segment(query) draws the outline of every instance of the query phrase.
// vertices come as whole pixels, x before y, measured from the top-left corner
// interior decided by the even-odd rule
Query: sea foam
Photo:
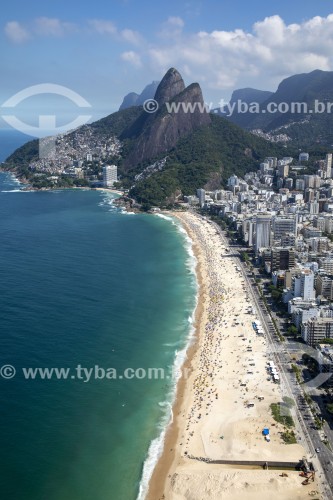
[[[194,339],[195,330],[194,323],[195,313],[198,301],[198,286],[196,274],[196,269],[197,261],[192,248],[192,241],[185,230],[178,221],[177,224],[173,218],[165,216],[162,214],[155,214],[158,216],[173,223],[181,234],[183,238],[185,248],[189,256],[186,261],[186,266],[193,275],[193,285],[196,291],[195,306],[191,316],[188,317],[187,321],[189,326],[184,348],[180,350],[176,350],[172,369],[174,376],[174,383],[165,401],[159,403],[165,412],[159,424],[160,433],[158,437],[151,441],[144,464],[137,500],[144,500],[148,490],[149,483],[155,467],[163,451],[165,438],[168,427],[173,423],[173,413],[172,406],[175,400],[177,384],[182,372],[182,368],[187,356],[187,351]]]
[[[169,216],[164,215],[164,214],[157,213],[153,215],[157,215],[156,216],[168,221],[174,222],[173,218]]]
[[[0,192],[5,193],[13,193],[22,192],[26,192],[19,189],[12,189],[10,190],[3,190]]]

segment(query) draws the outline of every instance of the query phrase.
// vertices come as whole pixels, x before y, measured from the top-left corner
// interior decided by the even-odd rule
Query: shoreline
[[[191,241],[191,245],[196,261],[195,272],[198,289],[197,296],[197,303],[194,312],[194,333],[190,342],[186,349],[186,357],[181,368],[181,376],[176,385],[174,401],[172,407],[173,421],[167,425],[164,438],[162,454],[159,456],[149,481],[145,499],[148,500],[159,500],[163,498],[161,492],[164,488],[164,483],[162,489],[161,486],[160,476],[166,478],[169,471],[176,457],[176,444],[178,440],[180,430],[177,423],[177,418],[180,413],[186,388],[187,377],[183,375],[192,373],[192,359],[198,348],[197,342],[199,334],[198,330],[202,321],[202,317],[204,312],[205,294],[205,287],[202,275],[202,269],[203,263],[199,249],[193,238],[188,227],[175,211],[171,213],[172,216],[177,219],[186,232]]]
[[[199,261],[200,255],[193,240],[189,235],[188,231],[184,229],[184,225],[174,212],[164,212],[153,214],[158,217],[162,217],[170,221],[177,220],[176,224],[185,231],[181,238],[188,242],[189,248],[187,251],[190,258],[194,257],[195,265],[193,274],[196,284],[196,301],[195,306],[192,311],[192,318],[193,322],[190,327],[187,341],[181,352],[184,352],[184,359],[181,365],[178,369],[180,370],[180,375],[174,387],[172,400],[169,402],[171,409],[170,417],[164,428],[161,432],[158,437],[151,441],[150,446],[154,441],[160,439],[163,435],[162,448],[162,452],[154,461],[152,470],[146,483],[142,484],[144,478],[145,466],[149,457],[149,450],[144,462],[140,483],[140,489],[136,500],[146,500],[150,484],[153,476],[163,454],[165,449],[165,443],[171,438],[172,442],[176,442],[176,436],[173,436],[172,428],[176,420],[177,409],[178,405],[177,402],[178,396],[185,388],[183,373],[189,373],[191,369],[191,352],[196,349],[196,344],[198,315],[200,315],[201,301],[200,295],[201,285],[201,276],[199,268]],[[177,359],[177,356],[174,361],[174,368]],[[153,496],[154,500],[158,497]],[[162,468],[165,469],[165,463]]]
[[[124,196],[124,191],[102,187],[78,186],[59,187],[57,186],[41,188],[35,188],[29,187],[29,183],[17,177],[14,172],[6,170],[0,168],[0,173],[8,174],[21,186],[26,186],[19,191],[26,192],[32,191],[35,192],[43,192],[61,190],[75,190],[92,191],[96,191],[107,192],[117,194],[120,196]]]
[[[182,375],[178,382],[173,407],[173,421],[167,426],[163,450],[151,475],[145,500],[203,500],[208,499],[243,500],[243,498],[263,500],[274,495],[283,500],[304,498],[304,490],[296,471],[288,472],[288,478],[282,477],[275,471],[252,470],[231,465],[209,465],[202,463],[201,458],[237,460],[266,460],[297,461],[307,454],[300,444],[285,445],[281,436],[284,427],[273,421],[270,408],[270,403],[282,401],[281,387],[264,377],[270,347],[264,338],[257,336],[251,327],[253,319],[247,311],[250,299],[242,277],[229,254],[223,255],[223,244],[214,227],[196,215],[188,213],[171,213],[182,225],[192,242],[193,251],[197,260],[196,272],[198,287],[198,300],[195,316],[193,342],[186,351],[186,358],[182,368]],[[268,445],[261,431],[268,424],[272,432],[271,441]],[[255,358],[256,372],[245,370],[250,356]],[[255,402],[255,409],[248,407],[247,398]],[[239,376],[250,379],[240,385]],[[190,460],[190,456],[200,460]]]
[[[114,193],[118,194],[122,196],[124,195],[124,191],[119,190],[110,188],[102,187],[78,186],[64,186],[62,187],[56,186],[40,188],[35,188],[29,187],[29,181],[23,177],[23,179],[16,176],[15,170],[7,170],[0,166],[0,173],[8,174],[14,178],[19,184],[23,186],[28,186],[21,191],[37,191],[35,192],[43,191],[66,190],[82,190],[91,191],[89,190],[98,191],[102,191]]]

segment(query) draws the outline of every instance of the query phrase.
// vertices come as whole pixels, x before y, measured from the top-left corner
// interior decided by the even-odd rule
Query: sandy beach
[[[316,482],[302,487],[302,479],[297,471],[288,471],[288,476],[282,476],[281,471],[265,470],[258,467],[212,464],[206,463],[201,459],[220,460],[234,460],[297,461],[307,454],[301,444],[285,444],[281,437],[283,426],[275,422],[271,414],[270,404],[282,401],[281,387],[268,376],[267,366],[269,359],[267,338],[255,334],[252,323],[257,317],[251,310],[251,301],[244,278],[213,225],[193,213],[176,213],[176,217],[180,220],[191,238],[198,263],[199,301],[196,313],[196,338],[188,353],[177,389],[177,395],[173,410],[174,419],[167,432],[163,453],[152,475],[147,496],[148,500],[261,499],[276,498],[284,500],[305,498],[310,491],[316,491]],[[270,429],[270,442],[266,441],[262,433],[264,426]]]

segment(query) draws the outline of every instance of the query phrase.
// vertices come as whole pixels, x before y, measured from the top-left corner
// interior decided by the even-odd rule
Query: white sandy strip
[[[221,243],[221,239],[214,226],[194,214],[184,213],[179,216],[194,242],[202,276],[201,298],[204,302],[204,311],[200,320],[198,339],[198,348],[192,360],[192,371],[187,381],[181,409],[176,419],[180,432],[174,461],[165,484],[164,495],[165,500],[242,499],[266,499],[270,498],[289,499],[304,498],[305,490],[297,473],[292,472],[286,477],[281,477],[279,471],[243,470],[230,469],[225,466],[207,465],[188,458],[190,456],[229,460],[264,460],[299,461],[306,453],[299,444],[286,445],[281,438],[283,427],[275,422],[271,415],[270,404],[282,401],[280,386],[271,381],[267,371],[267,339],[256,334],[252,327],[255,316],[249,313],[250,299],[242,274],[236,270],[236,265]],[[262,434],[263,427],[269,427],[271,441],[267,442]]]

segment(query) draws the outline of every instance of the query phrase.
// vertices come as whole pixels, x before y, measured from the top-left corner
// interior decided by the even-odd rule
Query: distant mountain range
[[[256,102],[260,104],[266,101],[274,93],[270,91],[261,90],[250,88],[245,88],[239,89],[233,91],[230,101],[230,107],[226,106],[224,110],[222,105],[221,107],[213,109],[212,112],[219,115],[228,117],[229,109],[233,109],[234,105],[240,101],[249,105],[254,102]]]
[[[231,100],[234,104],[239,99],[247,103],[254,102],[259,103],[259,112],[238,112],[236,107],[229,120],[247,130],[260,129],[271,134],[286,134],[294,144],[300,147],[318,144],[322,144],[330,147],[333,143],[333,104],[331,111],[327,112],[329,104],[333,102],[333,72],[317,70],[308,73],[295,75],[285,79],[280,83],[276,92],[268,94],[266,99],[262,101],[263,92],[252,89],[246,89],[235,91]],[[316,112],[316,101],[318,105],[318,112]],[[270,109],[277,110],[276,112],[269,112]]]
[[[253,89],[254,88],[245,88],[239,89],[234,91],[230,100],[231,104],[235,103],[240,100],[248,104],[254,102],[263,103],[273,95],[273,92],[269,91]]]
[[[285,79],[280,83],[276,92],[248,88],[238,89],[233,92],[229,105],[222,111],[218,109],[212,110],[214,114],[220,115],[244,129],[251,131],[263,130],[265,136],[273,141],[284,140],[299,148],[320,145],[331,147],[333,143],[333,72],[316,70],[309,73],[294,75]],[[141,106],[145,100],[153,98],[158,86],[158,82],[153,82],[147,85],[141,94],[131,93],[124,97],[120,110],[133,106]],[[244,103],[249,106],[254,103],[258,106],[256,111],[244,111]],[[332,102],[332,109],[329,107]]]
[[[138,106],[143,105],[145,101],[154,97],[155,93],[160,82],[158,81],[153,81],[152,83],[147,85],[140,94],[134,93],[136,92],[131,92],[125,96],[122,103],[119,108],[119,111],[126,109],[133,106]]]

